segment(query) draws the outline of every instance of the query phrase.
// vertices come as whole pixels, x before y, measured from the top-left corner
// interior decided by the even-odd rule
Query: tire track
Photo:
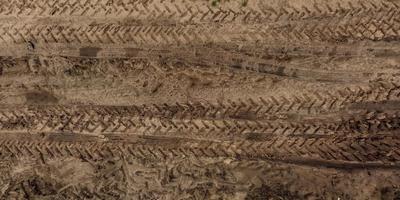
[[[377,102],[391,100],[398,100],[400,94],[399,87],[396,83],[378,82],[366,87],[357,87],[353,88],[347,87],[337,91],[328,91],[316,93],[305,93],[288,96],[275,96],[241,99],[221,101],[216,103],[210,102],[196,102],[192,101],[169,104],[165,103],[160,105],[154,104],[144,105],[118,106],[50,106],[46,107],[36,106],[24,106],[12,105],[16,110],[15,117],[18,117],[18,109],[22,108],[21,113],[27,112],[33,114],[37,112],[41,115],[45,115],[51,113],[69,114],[82,112],[87,113],[93,112],[98,113],[107,113],[113,115],[122,114],[130,116],[156,117],[179,118],[196,117],[221,119],[226,117],[239,119],[244,116],[248,119],[266,119],[270,115],[282,113],[303,113],[307,114],[314,113],[320,113],[324,111],[331,111],[344,109],[354,104],[365,102]],[[9,108],[3,111],[12,112]],[[2,106],[3,110],[6,107]]]
[[[360,110],[351,114],[339,113],[335,115],[319,116],[303,116],[296,120],[288,120],[276,119],[266,120],[254,118],[243,113],[241,118],[232,118],[228,116],[213,119],[204,115],[189,115],[185,116],[171,115],[156,115],[153,110],[146,106],[140,107],[129,106],[125,107],[75,107],[49,106],[35,107],[26,108],[16,108],[12,110],[0,109],[0,132],[50,133],[57,132],[77,133],[91,135],[127,134],[132,135],[149,135],[169,137],[194,138],[206,140],[224,140],[228,141],[241,139],[254,140],[264,140],[274,136],[313,137],[317,138],[332,135],[354,135],[390,133],[399,129],[400,111],[370,111]],[[196,112],[192,110],[188,113],[192,114]],[[167,111],[168,107],[160,110]],[[385,106],[378,103],[377,105]]]
[[[198,1],[191,1],[190,3],[183,1],[148,0],[132,1],[109,1],[105,0],[87,1],[65,0],[50,2],[43,0],[35,0],[27,2],[22,0],[6,0],[0,7],[0,15],[7,16],[46,16],[50,17],[61,16],[112,17],[131,17],[138,21],[156,21],[186,23],[215,22],[222,23],[230,22],[261,23],[267,21],[277,22],[278,21],[285,21],[304,20],[318,18],[345,18],[355,16],[362,16],[369,15],[376,16],[386,15],[400,7],[396,2],[364,2],[360,1],[343,3],[314,3],[309,6],[285,6],[287,7],[265,5],[264,1],[255,1],[245,6],[237,2],[212,6],[210,2]]]
[[[139,46],[145,46],[172,45],[176,46],[192,44],[190,45],[197,45],[211,43],[220,44],[229,43],[238,44],[236,43],[248,44],[265,43],[269,44],[277,41],[294,42],[333,42],[346,43],[350,41],[360,41],[364,40],[375,41],[397,41],[400,34],[400,13],[389,19],[362,18],[352,23],[311,23],[291,24],[275,26],[271,25],[235,25],[223,26],[207,24],[201,25],[143,25],[139,26],[125,25],[121,25],[116,23],[94,24],[67,24],[63,23],[51,24],[29,24],[25,23],[3,24],[0,28],[0,40],[5,44],[11,45],[31,42],[49,44],[58,43],[82,45],[105,44],[133,44]]]
[[[239,159],[247,159],[270,160],[295,163],[313,163],[321,166],[334,164],[345,166],[348,164],[353,167],[355,164],[367,166],[370,165],[376,167],[398,166],[400,157],[399,150],[399,139],[395,137],[375,137],[371,138],[357,137],[308,139],[304,138],[287,138],[283,137],[275,138],[265,142],[211,142],[176,139],[148,138],[144,137],[125,139],[121,143],[121,138],[116,137],[107,142],[100,142],[92,139],[90,140],[86,138],[85,141],[75,141],[74,136],[62,135],[44,139],[23,136],[25,138],[20,140],[6,139],[1,139],[0,146],[1,152],[0,157],[3,159],[10,159],[22,157],[29,157],[45,159],[49,158],[70,157],[79,157],[85,160],[100,160],[110,156],[114,157],[123,155],[141,159],[158,160],[162,160],[173,157],[223,157]]]

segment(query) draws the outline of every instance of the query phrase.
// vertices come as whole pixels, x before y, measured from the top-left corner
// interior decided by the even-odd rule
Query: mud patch
[[[281,186],[274,188],[272,188],[264,184],[259,187],[255,187],[251,189],[245,199],[246,200],[258,200],[277,199],[297,199],[301,198],[296,194],[293,194],[288,191],[282,187]]]
[[[37,199],[42,199],[46,197],[52,196],[57,194],[57,190],[62,187],[56,183],[55,182],[50,180],[46,180],[40,177],[29,177],[31,178],[16,183],[10,187],[8,189],[5,193],[4,197],[7,199],[34,199],[39,198]]]
[[[390,101],[371,102],[362,102],[353,104],[349,106],[349,109],[352,110],[357,110],[362,109],[379,111],[388,110],[400,109],[400,101],[392,101],[388,100]]]
[[[34,92],[29,92],[25,94],[25,96],[27,104],[53,104],[58,102],[60,100],[51,93],[46,91],[36,91]]]
[[[136,48],[125,48],[126,56],[129,57],[136,57],[139,53],[140,50]]]
[[[380,191],[381,197],[381,199],[387,199],[400,200],[400,189],[395,187],[394,188],[392,187],[383,187],[383,189],[382,187]]]
[[[85,57],[97,57],[98,52],[102,49],[101,48],[91,47],[83,47],[85,48],[81,48],[80,51],[80,56]]]

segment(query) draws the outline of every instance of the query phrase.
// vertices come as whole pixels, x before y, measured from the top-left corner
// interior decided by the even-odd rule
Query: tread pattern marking
[[[288,161],[302,159],[308,159],[324,161],[358,162],[362,163],[375,162],[382,164],[393,164],[398,163],[400,156],[399,148],[400,142],[398,138],[385,137],[365,138],[361,137],[355,138],[292,138],[280,137],[278,138],[272,138],[266,142],[217,142],[195,141],[185,141],[175,140],[175,145],[170,146],[157,142],[152,145],[146,143],[146,139],[141,142],[116,145],[112,142],[80,142],[38,141],[33,139],[25,141],[17,140],[1,140],[0,145],[1,157],[4,158],[28,156],[39,157],[56,157],[73,156],[91,160],[96,159],[100,159],[107,156],[130,155],[139,158],[165,159],[169,157],[186,157],[190,156],[197,157],[226,157],[250,159],[279,159],[284,161]]]
[[[28,15],[51,16],[129,16],[137,19],[158,20],[163,19],[176,20],[180,22],[202,22],[206,21],[217,22],[230,22],[234,21],[249,22],[278,21],[310,19],[317,17],[323,17],[330,18],[334,17],[341,18],[345,18],[350,16],[367,15],[371,16],[386,15],[395,10],[400,8],[395,2],[382,2],[378,3],[358,1],[345,4],[315,4],[308,7],[304,6],[300,8],[288,7],[282,7],[278,9],[270,7],[260,7],[258,3],[262,3],[262,1],[255,3],[253,7],[251,5],[244,7],[233,4],[225,5],[221,7],[212,7],[209,2],[199,1],[190,2],[180,1],[150,0],[137,0],[133,1],[123,0],[115,2],[111,2],[107,0],[86,1],[72,0],[61,0],[57,1],[35,0],[31,1],[15,0],[6,0],[0,6],[0,14],[8,16],[13,15],[21,16]]]
[[[248,110],[243,110],[239,113],[241,107],[231,107],[232,113],[217,114],[206,110],[207,106],[189,103],[185,105],[177,104],[173,106],[164,105],[160,107],[156,105],[130,106],[43,106],[17,107],[12,110],[0,109],[0,131],[11,131],[37,133],[44,132],[58,132],[63,131],[76,133],[99,134],[111,134],[115,133],[145,135],[153,135],[189,137],[208,139],[227,139],[248,137],[252,134],[261,134],[261,138],[273,135],[308,136],[339,135],[383,131],[397,130],[400,113],[394,111],[390,113],[371,112],[362,110],[356,117],[350,116],[334,121],[330,119],[290,122],[274,119],[264,119],[252,114],[258,114],[262,108],[256,105],[256,113],[252,113],[251,105],[241,104]],[[223,103],[220,108],[228,109]]]
[[[317,25],[309,24],[293,24],[282,27],[271,27],[267,26],[257,27],[249,27],[246,32],[238,28],[236,32],[230,33],[223,29],[212,25],[190,26],[126,26],[115,24],[91,25],[30,25],[24,24],[2,25],[0,29],[0,40],[7,44],[16,44],[25,43],[32,41],[39,43],[93,44],[125,44],[129,43],[137,45],[173,45],[214,43],[261,42],[270,43],[277,39],[284,41],[311,41],[322,42],[356,40],[371,40],[376,41],[397,39],[400,35],[400,18],[389,21],[384,20],[378,21],[371,19],[365,22],[362,20],[355,23],[347,24],[332,24],[326,23]]]

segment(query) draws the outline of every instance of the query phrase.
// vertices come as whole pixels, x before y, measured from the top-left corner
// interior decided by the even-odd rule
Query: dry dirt
[[[176,200],[203,199],[226,200],[280,199],[351,200],[400,199],[400,0],[127,0],[0,0],[0,199],[164,199]]]

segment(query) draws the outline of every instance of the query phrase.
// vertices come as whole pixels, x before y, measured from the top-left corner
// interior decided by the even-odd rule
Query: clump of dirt
[[[98,67],[99,61],[100,60],[87,58],[85,59],[80,60],[80,62],[74,62],[74,64],[68,68],[64,70],[64,74],[68,75],[69,76],[87,76],[92,72],[96,72],[95,68]]]

